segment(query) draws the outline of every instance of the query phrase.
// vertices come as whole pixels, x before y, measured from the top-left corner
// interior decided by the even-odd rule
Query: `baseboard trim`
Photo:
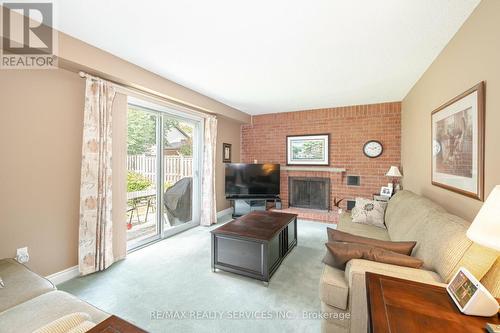
[[[72,279],[80,275],[79,271],[78,266],[75,266],[68,268],[59,272],[46,276],[46,280],[47,279],[55,285],[57,285]]]
[[[55,285],[57,285],[72,279],[80,275],[79,270],[77,265],[72,267],[68,268],[59,272],[46,276],[46,280],[47,279]],[[217,213],[217,219],[221,218],[227,215],[231,215],[233,212],[233,208],[231,207],[218,212]],[[118,260],[124,259],[125,256],[119,258],[115,258],[115,261],[120,261]]]
[[[233,208],[231,207],[226,209],[225,209],[221,211],[217,212],[217,218],[220,218],[227,215],[233,214]]]

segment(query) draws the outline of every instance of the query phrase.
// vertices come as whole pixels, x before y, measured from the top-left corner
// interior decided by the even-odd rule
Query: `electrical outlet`
[[[24,247],[22,248],[18,248],[16,252],[16,259],[19,263],[23,264],[28,262],[29,260],[29,258],[28,247]]]

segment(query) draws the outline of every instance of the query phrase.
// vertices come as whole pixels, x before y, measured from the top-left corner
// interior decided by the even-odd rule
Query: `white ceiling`
[[[62,31],[176,82],[245,112],[255,114],[402,100],[407,93],[468,17],[480,0],[257,0],[248,1],[228,0],[166,0],[162,1],[146,0],[55,0],[57,17],[55,27]]]

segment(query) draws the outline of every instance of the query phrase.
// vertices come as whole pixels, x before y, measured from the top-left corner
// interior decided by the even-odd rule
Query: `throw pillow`
[[[372,246],[368,245],[344,242],[329,242],[325,244],[331,255],[331,262],[326,262],[324,263],[336,268],[344,269],[347,262],[352,259],[362,259],[401,266],[416,268],[422,267],[424,261],[410,256],[404,255]]]
[[[416,244],[416,241],[400,241],[396,242],[390,241],[386,241],[365,237],[355,235],[345,232],[331,228],[327,228],[328,241],[331,242],[335,241],[355,243],[369,245],[377,247],[405,255],[411,255],[412,251]]]
[[[388,203],[379,201],[366,199],[362,198],[356,198],[355,207],[351,210],[352,222],[373,225],[382,228],[386,228],[384,221],[385,210]]]

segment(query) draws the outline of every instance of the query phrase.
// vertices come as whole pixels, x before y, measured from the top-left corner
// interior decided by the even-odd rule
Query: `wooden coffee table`
[[[463,315],[457,308],[444,287],[427,284],[366,272],[366,284],[368,303],[369,324],[373,333],[400,332],[434,332],[447,333],[466,332],[471,333],[478,332],[485,333],[485,323],[500,324],[498,314],[490,318]]]
[[[268,283],[271,277],[283,260],[297,243],[297,214],[292,214],[267,211],[254,211],[211,231],[211,238],[212,268],[214,272],[218,269],[254,278]]]

